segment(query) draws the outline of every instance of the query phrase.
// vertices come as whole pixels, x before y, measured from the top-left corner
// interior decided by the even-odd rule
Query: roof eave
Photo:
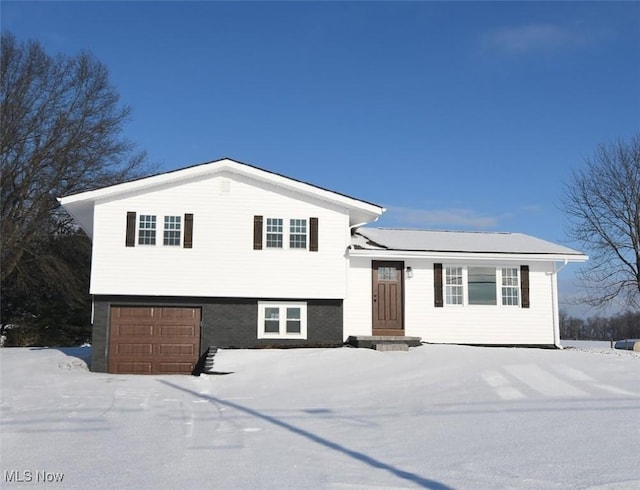
[[[505,261],[548,262],[564,261],[580,263],[588,260],[588,256],[581,254],[548,253],[530,252],[500,252],[446,251],[391,250],[387,249],[354,249],[350,247],[349,252],[349,256],[360,257],[379,257],[405,259],[416,258],[432,259],[441,260],[445,259],[463,261],[484,260],[482,261],[490,260],[498,262]]]

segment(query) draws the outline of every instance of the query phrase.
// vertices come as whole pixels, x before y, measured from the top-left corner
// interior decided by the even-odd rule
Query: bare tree
[[[619,140],[613,143],[600,145],[586,164],[584,169],[574,172],[571,181],[567,184],[565,197],[562,204],[569,220],[568,229],[571,238],[581,243],[590,256],[590,260],[579,272],[584,286],[586,302],[595,306],[603,306],[614,301],[627,308],[640,308],[640,133],[627,141]]]
[[[24,289],[33,286],[39,274],[46,276],[47,282],[61,288],[72,287],[73,271],[54,254],[44,252],[53,248],[41,246],[52,237],[70,232],[71,220],[60,208],[55,198],[126,180],[144,174],[145,154],[136,151],[134,145],[122,136],[123,128],[131,112],[130,107],[119,104],[119,95],[110,83],[107,68],[87,52],[75,56],[49,55],[38,42],[19,42],[10,33],[3,33],[1,39],[0,78],[0,131],[1,209],[1,259],[0,276],[3,300],[7,299],[10,288]]]

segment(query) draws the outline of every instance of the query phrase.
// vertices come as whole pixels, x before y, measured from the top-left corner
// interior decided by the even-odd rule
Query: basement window
[[[258,302],[258,323],[257,338],[262,339],[269,338],[273,339],[278,338],[291,338],[306,339],[307,333],[307,304],[304,302]]]

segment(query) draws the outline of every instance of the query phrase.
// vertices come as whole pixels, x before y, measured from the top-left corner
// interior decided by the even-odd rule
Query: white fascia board
[[[118,184],[59,198],[60,204],[69,210],[74,203],[78,208],[92,206],[96,201],[113,198],[131,192],[138,192],[169,184],[177,184],[184,181],[192,181],[204,177],[209,177],[226,171],[268,183],[342,206],[357,213],[348,212],[355,216],[353,220],[372,221],[386,210],[382,207],[278,174],[228,159],[224,159],[211,162]],[[86,215],[86,210],[77,214]]]
[[[557,261],[578,262],[584,262],[588,260],[588,256],[580,254],[573,255],[565,254],[545,254],[533,253],[529,254],[523,253],[512,254],[508,253],[503,253],[441,252],[415,251],[379,250],[365,250],[361,249],[357,250],[350,248],[348,252],[349,256],[360,257],[365,257],[374,259],[379,258],[384,260],[401,259],[426,259],[460,261],[481,261],[504,262],[510,261],[519,262],[553,262]]]

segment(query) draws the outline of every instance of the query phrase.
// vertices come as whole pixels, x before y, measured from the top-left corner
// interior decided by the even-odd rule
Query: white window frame
[[[522,298],[520,274],[520,265],[485,265],[445,263],[443,266],[443,302],[445,307],[459,307],[484,308],[489,307],[506,308],[521,307]],[[496,300],[496,304],[469,304],[469,294],[468,271],[469,267],[485,267],[495,269]],[[447,273],[450,268],[462,268],[462,304],[448,302],[447,288],[454,286],[447,284]],[[507,304],[504,302],[503,289],[512,288],[517,289],[517,304]],[[503,284],[503,269],[512,269],[516,271],[515,280],[516,284]]]
[[[307,302],[286,302],[258,301],[258,314],[257,339],[307,339]],[[265,314],[267,308],[279,308],[279,329],[278,333],[272,332],[265,332]],[[300,333],[287,333],[287,308],[300,308]]]
[[[293,250],[307,250],[309,245],[308,243],[309,239],[309,229],[308,220],[305,218],[289,218],[289,231],[288,235],[287,240],[289,244],[289,248]],[[304,246],[293,246],[293,237],[304,237]],[[299,231],[300,227],[304,229],[304,233]]]
[[[498,272],[499,284],[500,302],[501,306],[510,307],[521,307],[521,291],[520,268],[519,266],[504,266],[499,268]],[[515,303],[504,302],[508,298],[513,298],[513,295],[505,296],[505,290],[515,290]],[[508,269],[515,270],[515,276],[505,276],[504,271]],[[516,284],[505,284],[505,279],[514,279]]]
[[[283,249],[285,243],[285,224],[286,220],[282,218],[276,217],[267,217],[265,221],[265,233],[264,238],[265,248],[270,249]],[[280,236],[280,245],[278,246],[270,245],[269,235]],[[279,224],[274,222],[279,221]]]
[[[163,246],[173,247],[177,246],[181,246],[182,240],[182,215],[164,215],[163,222]],[[168,238],[167,233],[177,233],[177,243],[167,243]],[[176,241],[176,237],[171,235],[171,241]],[[174,218],[174,220],[167,222],[167,218]]]
[[[444,272],[444,300],[446,305],[449,306],[459,307],[464,305],[466,300],[466,280],[465,267],[458,265],[444,265]],[[462,284],[448,284],[450,275],[452,277],[461,277],[462,281]],[[455,296],[461,298],[461,302],[459,303],[450,302],[449,299]],[[461,289],[461,295],[451,293],[452,289],[460,287]],[[460,269],[460,275],[454,274],[450,274],[450,269]]]
[[[158,224],[157,215],[151,214],[143,214],[141,213],[138,218],[137,223],[137,244],[140,246],[155,246],[157,243],[157,236]],[[142,237],[142,232],[149,232],[153,230],[153,234],[149,234],[148,236]],[[146,224],[149,223],[153,223],[154,227],[142,226],[143,222]],[[154,218],[152,219],[143,220],[143,216],[145,218]],[[149,241],[150,243],[146,243]]]

